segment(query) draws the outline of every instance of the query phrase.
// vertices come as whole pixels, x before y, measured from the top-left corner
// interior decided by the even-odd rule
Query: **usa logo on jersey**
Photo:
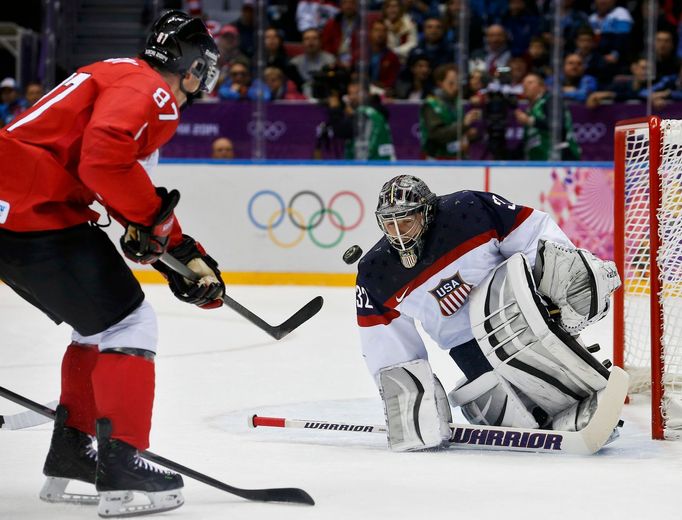
[[[443,279],[439,282],[438,286],[428,292],[436,298],[440,308],[441,314],[446,317],[453,315],[465,304],[473,287],[464,281],[458,272],[452,277],[447,279]]]

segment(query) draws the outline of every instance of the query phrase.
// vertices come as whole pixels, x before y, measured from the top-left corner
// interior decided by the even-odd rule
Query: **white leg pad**
[[[451,406],[460,406],[464,416],[471,424],[497,426],[509,426],[525,428],[538,428],[538,423],[520,396],[507,381],[500,377],[493,371],[489,371],[470,382],[465,378],[459,381],[455,389],[448,394]]]
[[[381,395],[384,403],[388,433],[388,440],[390,448],[395,451],[407,451],[438,447],[450,437],[449,423],[451,416],[444,390],[433,374],[427,360],[417,360],[385,368],[379,372],[379,382]]]
[[[553,416],[605,387],[609,372],[569,334],[549,319],[549,313],[535,292],[535,287],[527,261],[522,254],[516,254],[502,264],[481,283],[470,295],[470,319],[475,338],[497,374],[542,408],[548,415]]]

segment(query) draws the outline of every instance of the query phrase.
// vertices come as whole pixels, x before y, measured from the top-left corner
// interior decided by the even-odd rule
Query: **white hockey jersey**
[[[546,213],[512,203],[495,194],[471,191],[462,191],[438,197],[435,218],[428,229],[417,266],[410,269],[404,267],[384,236],[361,260],[358,267],[356,291],[357,316],[363,355],[370,371],[375,378],[381,368],[404,362],[428,357],[423,341],[416,328],[415,321],[419,321],[428,335],[442,348],[448,350],[473,339],[468,317],[468,295],[495,267],[515,253],[523,252],[534,266],[538,241],[542,238],[573,246],[569,239]]]

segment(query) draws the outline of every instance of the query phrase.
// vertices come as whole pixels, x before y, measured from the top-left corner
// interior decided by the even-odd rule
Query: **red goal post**
[[[624,285],[614,294],[614,362],[627,370],[631,377],[630,394],[651,389],[652,437],[656,439],[677,438],[682,434],[682,176],[682,121],[663,120],[655,115],[645,118],[620,121],[615,126],[614,167],[614,258]]]

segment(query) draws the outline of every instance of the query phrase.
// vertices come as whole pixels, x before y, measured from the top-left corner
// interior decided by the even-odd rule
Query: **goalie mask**
[[[201,19],[193,18],[181,11],[169,11],[154,22],[141,57],[154,66],[178,75],[183,76],[188,72],[200,81],[199,87],[193,92],[186,91],[183,80],[180,84],[181,89],[188,99],[188,103],[201,92],[211,92],[217,83],[219,72],[217,65],[219,54],[218,48]]]
[[[409,175],[401,175],[390,180],[382,186],[375,214],[379,225],[392,247],[397,250],[403,266],[410,269],[416,265],[422,248],[423,238],[429,225],[434,220],[436,196],[423,181],[416,177]]]

